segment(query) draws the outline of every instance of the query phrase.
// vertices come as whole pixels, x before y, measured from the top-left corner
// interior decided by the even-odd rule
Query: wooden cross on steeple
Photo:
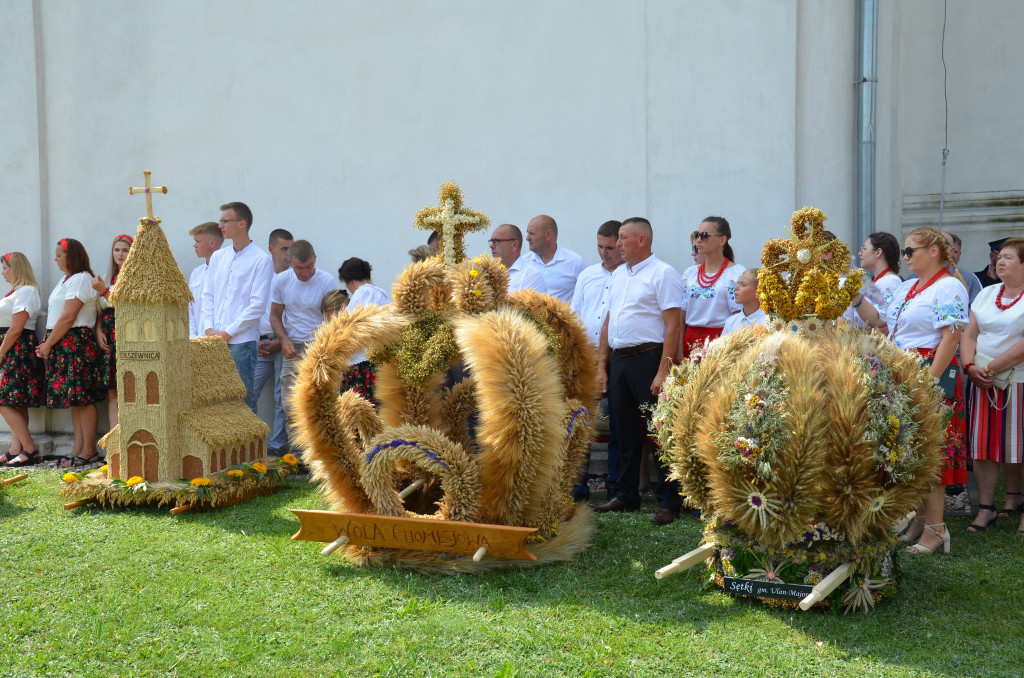
[[[464,245],[464,233],[481,230],[487,227],[490,222],[489,217],[482,212],[464,207],[462,191],[454,182],[447,182],[441,186],[439,193],[439,203],[437,207],[423,207],[415,216],[415,226],[425,230],[437,230],[441,237],[443,258],[450,267],[459,263],[465,258]]]
[[[152,206],[152,192],[155,191],[165,194],[169,191],[165,185],[154,187],[151,186],[151,171],[147,169],[143,170],[145,186],[139,187],[129,186],[129,194],[132,195],[140,193],[145,193],[147,218],[151,220],[154,218]]]

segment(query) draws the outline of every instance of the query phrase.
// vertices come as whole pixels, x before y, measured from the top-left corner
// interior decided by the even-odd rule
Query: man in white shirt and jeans
[[[539,215],[531,219],[527,227],[527,239],[530,250],[529,258],[540,267],[545,278],[548,294],[567,303],[571,302],[577,278],[586,266],[584,259],[578,254],[557,244],[558,227],[554,219],[546,215]]]
[[[508,292],[513,292],[522,289],[532,289],[543,293],[547,293],[547,286],[541,269],[527,257],[520,256],[523,239],[522,232],[517,226],[510,224],[502,224],[494,230],[488,243],[491,250],[492,256],[499,258],[505,266],[509,277]]]
[[[260,319],[268,303],[273,270],[269,254],[257,246],[248,235],[253,216],[248,206],[240,202],[231,202],[221,206],[220,228],[225,238],[232,241],[232,247],[220,249],[211,256],[203,287],[201,328],[206,336],[219,336],[227,343],[246,392],[245,403],[256,413],[256,395],[253,389]]]
[[[199,326],[201,322],[201,311],[202,289],[211,255],[222,247],[224,237],[217,222],[206,222],[191,229],[189,233],[194,239],[194,250],[198,258],[203,259],[203,263],[197,266],[191,271],[189,279],[189,286],[194,299],[189,305],[190,338],[197,338],[204,335]]]
[[[267,441],[267,452],[274,456],[280,456],[288,452],[288,439],[282,402],[280,378],[282,365],[281,343],[275,334],[270,322],[270,302],[260,320],[260,335],[258,344],[254,383],[255,398],[258,402],[267,383],[272,380],[274,405],[271,434]],[[291,261],[289,251],[294,239],[293,235],[285,229],[279,228],[271,231],[268,240],[268,248],[273,266],[274,280],[289,270]]]
[[[640,507],[639,473],[643,450],[642,438],[645,432],[645,408],[656,402],[657,396],[677,357],[681,327],[682,279],[676,270],[652,254],[653,230],[648,220],[634,216],[620,226],[618,242],[626,263],[613,272],[608,294],[608,312],[602,329],[598,375],[602,385],[606,384],[615,409],[621,461],[617,495],[604,504],[593,507],[596,512],[638,511]],[[659,463],[657,467],[659,483],[656,495],[660,506],[651,523],[665,526],[677,519],[682,504],[678,483],[667,479],[667,470]],[[605,368],[610,365],[610,377],[605,377]]]
[[[282,403],[286,420],[290,424],[292,408],[291,394],[297,375],[297,366],[304,353],[306,344],[310,341],[323,321],[321,303],[324,295],[339,288],[333,275],[316,268],[316,254],[311,244],[305,240],[298,240],[291,244],[291,267],[277,276],[272,283],[270,321],[276,336],[280,340],[283,359],[280,378]]]

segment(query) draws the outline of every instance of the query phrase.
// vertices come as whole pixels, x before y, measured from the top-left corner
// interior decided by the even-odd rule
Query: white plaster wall
[[[1024,93],[1020,75],[1024,70],[1024,47],[1020,37],[1024,28],[1024,4],[1016,0],[949,0],[945,40],[945,52],[948,105],[948,146],[950,153],[946,168],[946,193],[1009,191],[1024,192],[1024,174],[1020,166],[1024,151]],[[898,234],[903,196],[940,193],[942,182],[942,149],[945,145],[942,49],[943,3],[930,0],[907,0],[897,3],[883,3],[880,17],[885,41],[880,43],[879,86],[879,226],[889,223]],[[964,241],[963,267],[977,271],[987,262],[988,228],[960,231]]]

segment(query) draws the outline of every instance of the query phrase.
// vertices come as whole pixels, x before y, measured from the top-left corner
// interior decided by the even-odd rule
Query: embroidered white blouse
[[[732,263],[712,286],[705,288],[700,285],[698,279],[699,265],[691,266],[682,274],[683,288],[682,310],[685,314],[685,322],[687,326],[704,327],[723,327],[726,320],[733,314],[742,310],[742,305],[735,302],[735,288],[737,280],[746,268],[740,264]]]
[[[938,346],[944,328],[963,328],[967,325],[968,293],[966,287],[954,276],[944,276],[909,301],[905,299],[918,279],[907,280],[897,287],[884,316],[889,329],[889,336],[900,348],[907,349],[921,348],[932,349]]]

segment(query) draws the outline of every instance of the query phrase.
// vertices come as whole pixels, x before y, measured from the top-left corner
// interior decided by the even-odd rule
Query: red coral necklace
[[[1024,294],[1024,287],[1021,291],[1010,303],[1006,304],[1002,302],[1006,286],[1004,282],[1000,288],[999,292],[996,296],[995,301],[997,307],[1001,310],[1006,310],[1018,303]]]
[[[705,262],[701,263],[698,269],[698,283],[702,288],[707,289],[715,285],[715,283],[719,280],[730,263],[728,259],[724,259],[720,268],[714,276],[708,276],[705,272]]]
[[[936,282],[942,275],[949,275],[948,271],[944,268],[942,268],[920,288],[917,287],[920,282],[919,278],[917,282],[916,281],[907,295],[905,301],[908,302],[912,299],[920,294],[925,290]]]
[[[892,273],[891,269],[887,267],[880,273],[874,276],[873,276],[872,280],[875,281],[879,280],[886,275]]]

